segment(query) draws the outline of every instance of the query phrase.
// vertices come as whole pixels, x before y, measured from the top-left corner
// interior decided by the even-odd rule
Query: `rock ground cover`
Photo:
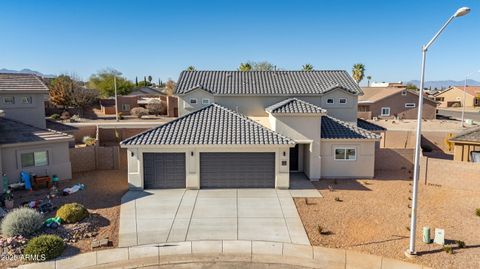
[[[315,184],[324,197],[320,198],[309,198],[307,202],[302,198],[296,198],[295,202],[312,245],[356,250],[367,253],[418,263],[436,268],[480,268],[480,217],[475,215],[475,209],[480,207],[480,196],[478,192],[456,190],[440,187],[420,185],[418,215],[417,238],[417,249],[419,256],[414,259],[407,259],[403,253],[408,248],[409,236],[410,209],[411,185],[411,180],[396,180],[391,179],[357,180],[323,180]],[[452,245],[454,254],[447,254],[440,245],[422,243],[422,230],[423,226],[429,226],[433,237],[435,227],[445,229],[445,236],[447,243]],[[455,240],[465,241],[466,248],[458,248]],[[318,233],[321,226],[322,234]],[[329,191],[329,185],[333,190]]]

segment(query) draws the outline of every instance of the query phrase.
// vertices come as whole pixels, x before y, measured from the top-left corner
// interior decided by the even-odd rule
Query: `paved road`
[[[461,116],[462,112],[460,111],[447,110],[439,109],[438,111],[438,115],[447,116],[458,119],[461,119]],[[480,122],[480,112],[465,112],[465,119],[471,119],[477,122]]]

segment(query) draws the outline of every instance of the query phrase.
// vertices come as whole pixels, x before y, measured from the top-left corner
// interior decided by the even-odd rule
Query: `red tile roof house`
[[[393,87],[365,87],[363,88],[364,95],[358,97],[358,118],[366,119],[381,118],[385,118],[390,119],[394,118],[403,119],[417,119],[418,93],[403,88]],[[436,119],[436,112],[437,102],[426,97],[424,98],[423,115],[423,119]]]
[[[51,129],[52,124],[46,124],[45,115],[44,101],[48,95],[48,89],[38,76],[27,74],[0,74],[0,114],[0,171],[7,174],[10,183],[17,182],[20,171],[26,171],[41,176],[49,176],[56,175],[61,179],[71,179],[71,167],[69,153],[69,143],[73,142],[73,137],[63,132]]]
[[[286,189],[290,187],[290,175],[303,173],[306,179],[314,181],[324,178],[370,178],[374,176],[375,148],[380,136],[357,126],[357,98],[363,91],[346,71],[323,70],[319,71],[185,71],[181,73],[176,90],[178,98],[180,117],[167,123],[122,141],[120,146],[127,149],[129,186],[134,189],[177,188],[275,188]]]

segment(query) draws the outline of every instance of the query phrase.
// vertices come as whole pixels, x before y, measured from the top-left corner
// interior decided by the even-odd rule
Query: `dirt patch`
[[[309,198],[309,205],[305,204],[305,199],[295,198],[296,205],[312,245],[349,249],[418,263],[436,268],[480,268],[480,217],[475,215],[475,209],[480,207],[480,193],[467,191],[454,190],[438,187],[421,185],[419,193],[418,221],[417,232],[417,249],[419,256],[412,260],[405,258],[404,251],[408,248],[409,238],[410,209],[411,185],[409,180],[396,180],[391,179],[359,180],[335,180],[324,180],[314,184],[321,192],[324,197],[315,199]],[[441,246],[434,244],[423,244],[422,239],[422,226],[432,227],[432,236],[435,227],[444,228],[446,237],[449,241],[460,240],[466,242],[466,248],[460,249],[454,247],[454,254],[448,254],[444,252]],[[324,234],[319,233],[319,224]],[[328,186],[332,187],[335,191],[329,191]]]
[[[88,238],[82,239],[75,243],[69,243],[67,248],[62,255],[66,256],[91,251],[91,241],[95,238],[100,239],[107,238],[112,241],[112,245],[106,248],[118,246],[118,237],[120,206],[121,198],[128,189],[127,175],[126,171],[116,170],[107,170],[103,171],[94,171],[74,174],[72,180],[64,181],[60,182],[59,189],[72,186],[80,182],[86,186],[85,190],[81,190],[73,194],[66,196],[61,195],[51,201],[54,206],[59,208],[62,204],[75,202],[83,204],[91,214],[90,218],[95,228],[95,236]],[[49,192],[46,188],[31,192],[25,191],[14,191],[15,206],[21,205],[24,202],[40,199],[44,199]],[[12,261],[8,262],[2,261],[0,267],[18,265],[19,261]],[[54,216],[55,212],[50,212],[45,218]]]

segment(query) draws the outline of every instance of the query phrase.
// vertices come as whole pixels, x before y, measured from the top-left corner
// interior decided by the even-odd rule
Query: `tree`
[[[365,71],[366,70],[364,65],[360,63],[356,63],[358,64],[354,64],[352,70],[352,76],[354,80],[358,83],[359,83],[363,80]]]
[[[131,108],[130,114],[137,117],[138,118],[142,118],[142,116],[144,116],[148,115],[148,110],[142,107],[136,107],[132,109]]]
[[[82,86],[78,81],[78,79],[73,78],[68,75],[60,75],[52,81],[49,92],[50,100],[53,104],[67,108],[76,108],[82,114],[84,108],[89,105],[93,104],[98,98],[98,92],[95,90],[88,89]]]
[[[151,75],[149,75],[148,78],[149,83],[151,84],[152,80],[153,79]]]
[[[140,86],[139,85],[138,82],[138,78],[136,75],[135,82],[136,87]]]
[[[156,115],[156,116],[160,115],[164,115],[167,114],[167,105],[165,101],[161,101],[160,99],[151,99],[146,106],[146,108],[150,114]]]
[[[302,71],[313,71],[314,69],[313,65],[309,64],[304,64],[302,67]]]
[[[417,86],[411,83],[409,83],[406,85],[406,89],[409,90],[416,90],[414,91],[418,90]]]
[[[249,63],[252,65],[252,70],[259,71],[272,71],[276,70],[276,66],[266,61],[261,61],[263,62],[253,62]]]
[[[372,78],[370,75],[366,77],[367,79],[367,84],[369,88],[370,85],[370,81]]]
[[[252,69],[252,68],[251,64],[247,62],[248,63],[241,63],[238,69],[240,71],[251,71]]]
[[[186,70],[187,71],[196,71],[196,68],[193,66],[188,66]]]
[[[168,96],[170,96],[174,94],[176,84],[173,80],[169,79],[165,84],[165,94]]]
[[[89,88],[94,89],[99,91],[101,95],[105,97],[114,96],[114,76],[116,77],[117,91],[118,95],[125,95],[131,92],[134,87],[133,83],[124,77],[121,77],[122,73],[114,69],[106,69],[100,71],[96,74],[93,74],[90,78],[88,84]]]

